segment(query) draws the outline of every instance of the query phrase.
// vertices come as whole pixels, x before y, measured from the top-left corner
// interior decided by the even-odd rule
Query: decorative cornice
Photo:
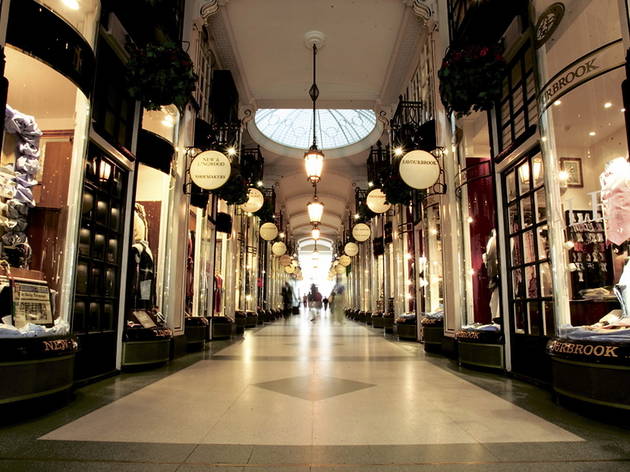
[[[209,0],[202,5],[200,9],[200,15],[206,22],[209,18],[217,13],[220,7],[226,5],[229,0]]]
[[[411,8],[414,13],[427,27],[429,31],[436,31],[438,27],[437,14],[437,6],[435,0],[402,0],[404,4]]]

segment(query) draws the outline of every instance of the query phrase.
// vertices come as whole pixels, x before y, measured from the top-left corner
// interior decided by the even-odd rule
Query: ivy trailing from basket
[[[127,80],[131,97],[141,101],[145,109],[152,110],[159,110],[161,106],[175,104],[181,111],[190,99],[195,87],[197,77],[193,69],[193,64],[189,56],[179,45],[168,41],[161,44],[151,43],[144,46],[139,46],[128,40],[126,46],[130,56],[127,66]]]
[[[224,200],[228,204],[239,205],[247,202],[248,198],[248,188],[247,183],[240,173],[240,168],[236,165],[232,165],[231,174],[227,182],[222,186],[217,189],[210,191],[215,195]]]
[[[377,215],[367,207],[366,203],[361,203],[357,209],[357,214],[359,215],[356,221],[357,223],[360,222],[367,222]]]
[[[459,47],[452,47],[447,51],[438,74],[440,82],[439,90],[442,102],[449,112],[454,112],[457,117],[463,117],[475,111],[490,110],[501,97],[503,80],[506,66],[502,55],[503,49],[502,45],[478,45],[472,44]]]
[[[413,189],[406,185],[397,171],[391,173],[390,178],[386,179],[383,185],[382,190],[386,198],[386,202],[393,205],[398,204],[409,204],[413,197]]]
[[[274,211],[271,199],[266,198],[264,203],[262,207],[257,211],[253,213],[255,216],[259,217],[261,224],[268,222],[274,222]]]

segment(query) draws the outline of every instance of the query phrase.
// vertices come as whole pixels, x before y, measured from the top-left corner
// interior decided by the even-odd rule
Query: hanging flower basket
[[[412,200],[413,194],[412,195],[413,189],[406,185],[399,175],[397,170],[390,175],[390,178],[386,179],[383,185],[382,190],[386,198],[386,202],[393,205],[398,204],[402,204],[407,205]]]
[[[268,222],[274,222],[274,210],[270,199],[265,199],[265,202],[261,208],[257,211],[253,213],[255,216],[259,217],[261,224]]]
[[[240,173],[240,169],[236,166],[233,165],[230,177],[226,183],[217,189],[210,191],[215,195],[222,199],[228,204],[239,205],[247,202],[248,198],[248,188],[247,183]]]
[[[475,45],[468,45],[463,47],[452,47],[447,51],[438,74],[440,82],[440,93],[441,99],[448,111],[456,113],[457,117],[465,116],[474,111],[490,110],[501,97],[502,91],[502,84],[505,72],[505,61],[502,55],[502,47],[498,45],[491,46]]]
[[[175,104],[181,111],[190,99],[195,87],[197,77],[193,70],[193,64],[189,56],[180,46],[170,42],[159,44],[148,44],[141,48],[131,42],[127,42],[126,48],[130,55],[127,65],[127,77],[130,95],[134,98],[141,101],[144,107],[149,110],[159,110],[161,106]]]

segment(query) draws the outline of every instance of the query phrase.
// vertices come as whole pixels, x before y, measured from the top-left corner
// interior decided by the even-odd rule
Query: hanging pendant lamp
[[[312,47],[313,53],[313,82],[309,90],[309,95],[312,101],[313,117],[312,121],[313,127],[313,142],[311,147],[305,152],[304,156],[305,168],[308,180],[314,185],[320,181],[323,168],[323,164],[324,156],[323,152],[319,150],[317,146],[316,129],[316,121],[317,117],[316,108],[316,102],[319,95],[319,89],[316,82],[316,68],[317,44],[314,40]]]

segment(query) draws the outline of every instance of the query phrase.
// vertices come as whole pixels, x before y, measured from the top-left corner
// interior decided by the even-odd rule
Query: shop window
[[[73,213],[79,202],[81,176],[83,168],[84,145],[88,123],[85,111],[89,105],[88,100],[71,81],[44,63],[7,45],[5,75],[9,82],[4,139],[0,162],[0,258],[8,262],[12,275],[50,291],[50,300],[41,300],[29,307],[16,308],[13,314],[7,305],[12,324],[17,328],[24,328],[29,323],[52,326],[53,320],[68,321],[70,298],[67,287],[72,286],[74,278],[74,260],[78,222]]]
[[[439,311],[443,311],[444,296],[443,279],[443,269],[440,208],[438,204],[432,204],[425,208],[425,215],[423,233],[426,238],[425,252],[421,258],[420,268],[419,272],[424,274],[419,284],[425,289],[425,309],[430,313],[435,313]]]
[[[559,297],[568,297],[570,319],[562,322],[577,326],[592,326],[608,314],[630,316],[624,303],[623,290],[615,289],[629,269],[627,264],[629,235],[624,222],[628,210],[620,203],[629,190],[621,183],[630,180],[630,165],[626,164],[628,155],[621,89],[621,83],[625,78],[623,68],[619,68],[586,83],[562,97],[559,104],[550,106],[545,113],[545,117],[563,125],[549,130],[546,137],[553,146],[549,151],[557,161],[559,190],[565,226],[564,237],[565,272],[568,276],[568,294],[558,294]],[[614,323],[614,317],[608,321]]]
[[[505,212],[504,216],[507,239],[508,258],[507,262],[509,278],[509,311],[512,322],[512,328],[516,334],[536,336],[548,336],[553,334],[554,319],[552,310],[551,283],[551,273],[549,269],[549,247],[546,211],[541,211],[544,200],[540,200],[539,196],[544,193],[544,168],[542,158],[539,152],[534,152],[511,166],[502,174]]]
[[[502,97],[496,107],[496,122],[498,147],[497,149],[499,157],[506,155],[534,132],[537,121],[537,109],[534,49],[529,39],[508,63],[506,76],[503,81]]]

